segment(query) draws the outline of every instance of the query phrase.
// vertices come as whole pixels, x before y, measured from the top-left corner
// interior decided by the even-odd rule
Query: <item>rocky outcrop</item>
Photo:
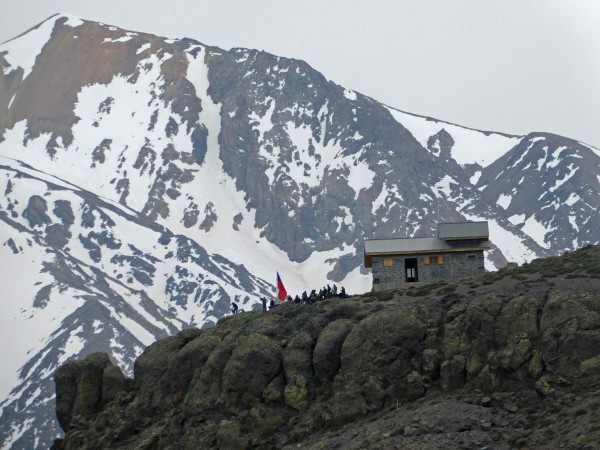
[[[90,355],[84,361],[76,361],[60,367],[55,374],[55,380],[57,392],[56,407],[57,418],[62,428],[66,431],[70,429],[71,424],[77,420],[88,420],[94,417],[104,405],[111,401],[120,393],[128,390],[130,381],[126,379],[118,368],[112,364],[105,353],[95,353]]]
[[[57,372],[57,415],[66,435],[54,448],[169,448],[174,441],[182,448],[278,448],[302,443],[321,434],[334,440],[327,430],[348,429],[374,414],[384,418],[394,411],[412,409],[417,399],[421,408],[421,420],[434,422],[454,434],[474,429],[484,433],[478,439],[506,447],[511,439],[534,446],[545,442],[543,425],[529,422],[530,431],[519,438],[513,433],[493,433],[495,427],[512,430],[513,421],[495,423],[489,412],[476,416],[475,409],[497,407],[513,415],[525,406],[543,411],[557,404],[574,407],[577,396],[586,395],[588,400],[598,394],[600,331],[600,277],[597,270],[600,248],[590,247],[573,254],[471,279],[461,285],[433,285],[322,302],[311,306],[284,304],[269,312],[242,313],[225,318],[212,329],[186,331],[151,345],[136,362],[134,381],[126,382],[104,355],[99,354],[65,365]],[[378,432],[361,445],[376,448],[389,448],[402,440],[426,435],[437,427],[407,422],[395,436],[381,431],[380,425],[368,425]],[[452,420],[440,425],[448,413],[435,408],[435,398],[460,410]],[[586,268],[562,276],[556,270],[568,272],[574,267]],[[599,427],[587,431],[598,434]]]

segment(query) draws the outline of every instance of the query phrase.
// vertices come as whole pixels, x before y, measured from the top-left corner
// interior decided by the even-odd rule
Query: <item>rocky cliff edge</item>
[[[284,304],[267,313],[249,312],[226,317],[211,329],[185,331],[150,345],[135,363],[134,380],[126,379],[104,354],[93,354],[84,360],[67,363],[56,372],[57,415],[66,437],[55,442],[53,449],[71,449],[324,448],[557,448],[592,448],[600,437],[600,247],[589,246],[576,252],[465,280],[325,301],[310,306]]]

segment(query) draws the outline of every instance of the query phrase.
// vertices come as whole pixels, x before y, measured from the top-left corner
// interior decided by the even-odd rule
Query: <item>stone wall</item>
[[[402,288],[445,280],[453,280],[477,275],[485,272],[483,251],[436,253],[425,253],[414,255],[373,256],[372,261],[373,291],[379,291],[394,288]],[[405,259],[417,259],[417,266],[418,282],[406,282],[405,269]],[[384,266],[384,259],[392,259],[392,266]],[[443,264],[437,264],[438,255],[443,258]],[[429,257],[433,262],[425,264],[425,257]]]

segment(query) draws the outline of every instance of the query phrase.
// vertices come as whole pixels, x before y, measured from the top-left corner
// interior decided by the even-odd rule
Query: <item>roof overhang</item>
[[[490,249],[490,242],[486,239],[465,239],[449,241],[436,238],[409,238],[405,239],[396,239],[366,240],[364,246],[364,263],[366,268],[372,267],[372,258],[375,256],[390,256],[421,255],[431,253],[465,252],[484,251]]]

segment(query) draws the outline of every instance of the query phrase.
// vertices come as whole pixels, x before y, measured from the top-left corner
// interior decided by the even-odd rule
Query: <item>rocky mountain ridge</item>
[[[354,294],[370,290],[370,274],[362,266],[362,243],[365,238],[431,235],[438,220],[489,220],[493,247],[485,266],[492,271],[510,261],[522,262],[599,241],[600,151],[578,142],[542,132],[522,137],[475,130],[399,111],[331,82],[304,62],[240,48],[227,51],[188,39],[175,40],[129,31],[67,15],[56,15],[0,47],[0,187],[0,284],[4,287],[2,329],[9,338],[0,343],[2,354],[11,355],[0,368],[0,441],[5,448],[38,448],[60,433],[53,412],[52,374],[63,361],[102,350],[127,374],[133,374],[133,361],[148,344],[186,328],[210,326],[227,313],[233,300],[246,310],[256,308],[259,296],[272,294],[276,268],[292,294],[335,282]]]
[[[56,372],[57,414],[66,436],[55,443],[53,449],[288,448],[515,448],[593,448],[600,436],[599,389],[600,360],[597,349],[600,342],[600,247],[591,247],[557,258],[551,258],[454,283],[444,283],[319,302],[313,305],[284,304],[269,312],[247,312],[222,319],[215,327],[204,330],[188,330],[149,346],[135,363],[134,379],[126,379],[104,354],[94,354],[83,360],[67,363]]]

